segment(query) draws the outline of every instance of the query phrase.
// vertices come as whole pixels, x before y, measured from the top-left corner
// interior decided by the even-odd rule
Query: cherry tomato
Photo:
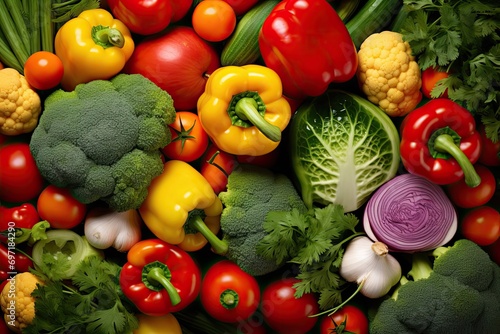
[[[339,310],[330,316],[324,316],[320,321],[320,334],[348,333],[357,334],[368,334],[369,330],[369,326],[368,319],[364,312],[359,308],[349,304],[344,306]]]
[[[260,289],[256,279],[244,271],[236,264],[228,260],[222,260],[212,265],[208,270],[203,278],[200,295],[200,299],[203,306],[207,313],[214,318],[222,322],[233,323],[245,321],[257,310],[260,300]]]
[[[440,71],[433,67],[429,67],[423,71],[421,75],[422,85],[421,89],[424,96],[428,98],[432,98],[431,96],[431,92],[439,80],[446,78],[450,75],[446,72]],[[448,95],[446,90],[440,97],[448,98]]]
[[[500,140],[495,143],[490,139],[486,136],[485,129],[484,125],[482,123],[478,125],[478,131],[480,135],[481,139],[481,153],[478,162],[479,162],[487,166],[500,166]]]
[[[296,291],[293,285],[300,281],[294,278],[284,278],[269,284],[264,290],[262,294],[261,310],[264,320],[272,329],[281,333],[294,334],[301,334],[308,333],[315,325],[317,321],[317,317],[308,317],[311,315],[318,313],[319,309],[316,295],[310,294],[305,294],[298,298],[294,296]]]
[[[64,68],[61,59],[54,53],[46,51],[39,51],[30,55],[24,65],[24,75],[29,84],[33,87],[39,90],[46,90],[51,89],[59,85],[64,73]]]
[[[34,159],[30,151],[29,144],[25,143],[13,143],[0,147],[0,201],[12,202],[13,203],[27,202],[35,198],[43,190],[44,181],[37,167]]]
[[[216,194],[217,194],[226,189],[229,174],[233,171],[237,163],[236,157],[226,152],[219,150],[215,144],[211,144],[204,155],[201,165],[200,172],[210,184]]]
[[[463,236],[481,246],[487,246],[492,244],[497,241],[500,236],[500,212],[489,206],[482,206],[473,209],[470,211],[464,214],[461,220],[461,232]]]
[[[82,222],[86,214],[87,206],[74,198],[68,189],[57,187],[53,185],[48,185],[41,193],[38,198],[37,209],[41,219],[46,220],[49,222],[52,228],[70,229],[76,226]]]
[[[465,182],[465,178],[451,184],[445,186],[449,197],[452,203],[462,208],[472,208],[484,205],[492,198],[496,190],[496,180],[494,175],[490,170],[490,169],[480,164],[475,164],[474,167],[482,182],[477,187],[469,187]]]
[[[162,149],[165,156],[171,159],[181,160],[186,162],[190,162],[199,159],[207,149],[209,142],[208,136],[202,126],[197,114],[189,111],[178,111],[174,122],[168,126],[172,135],[172,141]]]
[[[259,0],[222,0],[228,3],[233,9],[236,15],[240,16],[244,14],[254,6]]]
[[[211,42],[219,42],[228,38],[233,32],[236,26],[236,15],[232,7],[227,2],[219,0],[205,0],[197,4],[192,14],[192,25],[196,33],[202,38]]]

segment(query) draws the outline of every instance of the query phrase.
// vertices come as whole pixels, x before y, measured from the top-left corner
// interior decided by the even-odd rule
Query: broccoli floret
[[[307,212],[306,207],[289,178],[283,174],[275,173],[271,170],[253,165],[241,164],[228,177],[227,191],[219,193],[219,197],[224,206],[220,222],[223,235],[222,241],[212,234],[204,233],[215,252],[226,257],[239,265],[245,271],[254,276],[264,275],[278,269],[279,265],[257,254],[256,246],[268,233],[263,229],[263,224],[268,213],[275,211],[290,211],[295,208],[301,212]]]
[[[500,269],[477,244],[465,239],[460,239],[455,242],[453,246],[441,247],[434,251],[436,258],[432,264],[430,254],[422,253],[414,253],[412,267],[409,273],[413,280],[404,278],[392,297],[385,300],[381,303],[370,326],[370,333],[461,333],[476,333],[495,334],[499,333],[500,321],[498,314],[500,307]]]
[[[42,176],[49,182],[59,187],[68,188],[76,199],[86,204],[101,200],[117,211],[124,211],[138,208],[147,195],[147,189],[153,178],[161,174],[163,167],[160,149],[170,143],[171,137],[168,127],[175,119],[175,111],[171,96],[148,79],[138,74],[120,74],[109,80],[97,80],[78,85],[72,93],[58,89],[46,98],[43,112],[31,137],[30,149]]]

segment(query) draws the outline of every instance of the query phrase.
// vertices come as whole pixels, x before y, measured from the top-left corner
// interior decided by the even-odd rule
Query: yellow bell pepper
[[[288,102],[282,95],[282,83],[276,72],[264,66],[251,64],[239,67],[235,66],[220,67],[212,73],[207,81],[204,93],[199,98],[197,104],[197,110],[202,126],[214,143],[222,150],[231,154],[257,156],[266,154],[274,150],[281,140],[281,133],[289,123],[291,116],[291,108]]]
[[[135,334],[182,334],[182,330],[180,325],[178,321],[172,313],[169,313],[163,316],[151,316],[143,314],[138,314],[137,316],[139,324],[138,328],[132,332]]]
[[[55,52],[62,62],[65,69],[61,83],[62,88],[69,91],[73,90],[77,84],[84,83],[99,79],[109,79],[120,72],[135,49],[135,45],[129,30],[121,21],[114,19],[111,13],[104,9],[99,8],[84,11],[74,18],[66,22],[58,31],[55,38]]]
[[[185,247],[186,250],[193,251],[200,249],[208,242],[204,235],[218,232],[220,227],[220,217],[223,208],[220,200],[208,182],[196,169],[186,162],[178,160],[170,160],[165,163],[163,172],[152,181],[148,189],[148,194],[139,211],[145,224],[156,237],[168,243]],[[185,227],[186,223],[188,229],[196,230],[200,232],[186,234]],[[224,252],[223,248],[217,250]],[[228,247],[222,243],[222,247]]]

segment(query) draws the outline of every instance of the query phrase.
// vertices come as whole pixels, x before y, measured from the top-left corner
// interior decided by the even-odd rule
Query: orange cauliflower
[[[16,70],[12,68],[5,68],[0,70],[0,133],[6,135],[12,136],[32,132],[37,125],[39,117],[42,109],[40,97],[30,86],[24,76]]]
[[[28,326],[33,320],[35,316],[35,301],[31,294],[35,289],[38,284],[43,284],[36,276],[29,272],[24,272],[15,275],[13,279],[6,284],[0,294],[0,305],[4,315],[5,322],[11,330],[17,333],[21,333],[22,329]]]
[[[383,32],[372,34],[361,44],[358,54],[359,64],[357,71],[357,79],[361,88],[368,100],[377,105],[389,115],[393,117],[404,116],[415,108],[422,99],[421,89],[421,71],[413,55],[409,44],[404,41],[400,33],[389,31],[383,31]]]

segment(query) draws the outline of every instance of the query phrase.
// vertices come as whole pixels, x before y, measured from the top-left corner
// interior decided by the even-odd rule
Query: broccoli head
[[[443,246],[433,251],[435,258],[433,264],[429,255],[425,253],[417,253],[413,254],[412,268],[408,274],[412,280],[404,278],[392,297],[382,301],[371,323],[370,333],[429,333],[470,333],[495,334],[499,333],[500,321],[498,314],[500,307],[500,269],[478,245],[466,239],[459,239],[451,246]]]
[[[153,178],[161,174],[163,167],[160,149],[170,143],[171,139],[168,127],[175,119],[175,111],[171,96],[148,79],[139,74],[120,74],[109,80],[97,80],[78,85],[73,91],[56,90],[46,98],[43,112],[38,125],[33,132],[30,143],[30,149],[42,176],[49,182],[59,187],[68,188],[76,199],[86,204],[101,200],[117,211],[124,211],[138,208],[146,197],[148,187]]]
[[[224,207],[221,215],[220,224],[223,235],[222,240],[212,235],[204,234],[207,238],[215,252],[220,254],[239,265],[241,269],[254,276],[260,276],[276,270],[280,267],[273,261],[260,256],[257,252],[257,245],[267,234],[263,226],[267,214],[273,211],[290,211],[294,208],[306,213],[307,208],[289,178],[283,174],[276,173],[266,168],[241,163],[228,177],[227,190],[222,192],[218,195]]]

